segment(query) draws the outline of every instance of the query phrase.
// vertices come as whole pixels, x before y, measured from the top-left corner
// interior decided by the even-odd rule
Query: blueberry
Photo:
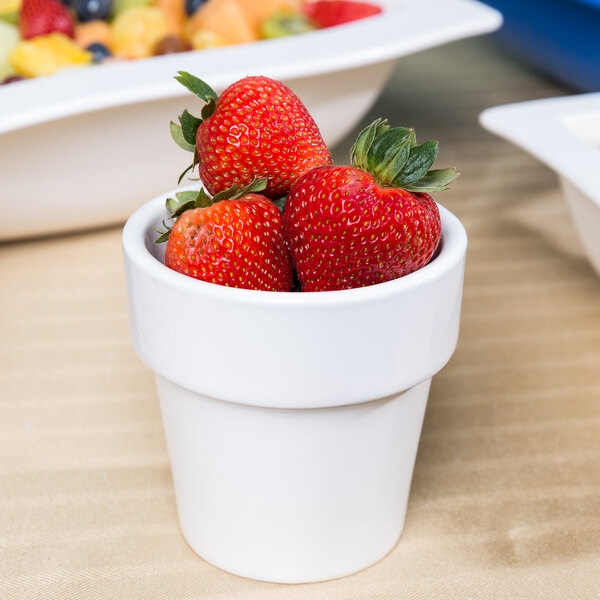
[[[111,56],[110,50],[102,43],[97,42],[90,45],[85,49],[92,53],[93,57],[93,62],[96,63],[102,62],[107,57]]]
[[[76,15],[80,22],[84,22],[99,19],[103,20],[107,19],[111,11],[112,5],[112,0],[71,0],[70,4],[71,4],[75,11]]]
[[[186,0],[185,3],[185,8],[187,15],[191,16],[192,15],[208,0]]]

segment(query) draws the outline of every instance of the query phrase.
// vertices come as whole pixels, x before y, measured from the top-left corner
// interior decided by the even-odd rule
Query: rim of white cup
[[[239,300],[239,302],[287,305],[305,305],[314,306],[334,304],[344,305],[367,302],[373,299],[408,291],[425,285],[442,276],[463,259],[467,244],[467,234],[461,221],[450,211],[438,203],[442,226],[442,237],[439,248],[434,257],[429,263],[420,269],[403,277],[386,282],[347,290],[312,292],[283,292],[254,290],[224,286],[196,279],[170,269],[150,252],[147,243],[153,244],[158,235],[153,226],[160,226],[168,216],[165,204],[166,199],[174,195],[175,189],[144,204],[133,213],[125,224],[122,235],[122,242],[124,251],[133,266],[159,281],[165,286],[189,294],[206,295],[230,301]]]

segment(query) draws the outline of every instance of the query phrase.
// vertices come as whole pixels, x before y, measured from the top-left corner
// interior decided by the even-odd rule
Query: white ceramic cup
[[[154,227],[166,217],[165,201],[173,192],[152,200],[137,210],[124,226],[123,238],[132,340],[139,357],[154,371],[171,465],[180,526],[189,545],[207,561],[231,573],[260,580],[288,583],[321,581],[354,573],[378,561],[394,547],[403,529],[413,469],[432,375],[445,365],[455,349],[458,336],[467,236],[458,218],[440,206],[443,234],[440,251],[426,267],[401,279],[355,290],[306,293],[262,292],[224,287],[189,278],[163,266],[164,244],[156,245]]]

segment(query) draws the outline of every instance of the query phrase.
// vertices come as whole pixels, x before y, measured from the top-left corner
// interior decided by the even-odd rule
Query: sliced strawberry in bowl
[[[74,23],[73,18],[67,7],[58,0],[23,0],[20,16],[20,30],[22,39],[30,39],[39,36],[54,33],[61,33],[72,38],[74,34]]]
[[[365,2],[357,2],[349,0],[317,0],[315,1],[306,3],[303,8],[305,14],[320,28],[327,28],[359,20],[382,13],[382,8],[377,5]]]

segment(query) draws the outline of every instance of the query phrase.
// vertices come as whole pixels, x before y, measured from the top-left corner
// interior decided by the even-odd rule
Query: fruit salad
[[[166,242],[165,266],[187,276],[220,285],[268,291],[333,291],[374,285],[402,277],[425,266],[434,255],[441,238],[440,212],[430,193],[444,190],[458,176],[454,169],[432,169],[439,148],[436,140],[418,144],[413,128],[391,126],[379,118],[360,133],[351,151],[350,165],[333,166],[331,155],[321,136],[318,127],[300,99],[284,84],[264,76],[249,76],[230,85],[220,96],[205,82],[188,73],[180,72],[176,79],[203,102],[199,117],[186,110],[171,125],[171,135],[178,145],[192,154],[192,163],[179,178],[190,172],[199,175],[204,187],[201,191],[181,191],[167,201],[169,216],[156,242]]]
[[[378,14],[382,8],[372,3],[345,0],[0,0],[0,82],[7,83],[51,74],[64,68],[91,65],[118,60],[129,60],[193,50],[199,50],[293,35],[339,25]]]

